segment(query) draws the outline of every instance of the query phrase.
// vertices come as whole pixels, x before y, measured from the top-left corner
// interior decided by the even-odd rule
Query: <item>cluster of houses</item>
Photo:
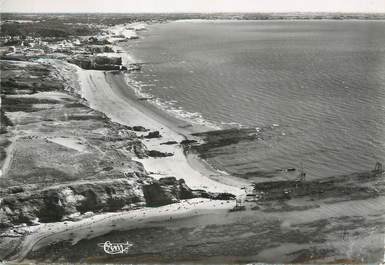
[[[44,40],[40,37],[36,37],[28,36],[24,37],[16,36],[4,36],[0,38],[0,45],[3,49],[2,56],[15,57],[25,57],[38,56],[55,53],[61,53],[70,54],[76,52],[80,49],[80,50],[85,51],[86,49],[80,47],[83,43],[79,39],[65,40],[57,40],[50,38],[45,38]]]
[[[17,45],[9,45],[11,46],[2,45],[1,51],[2,55],[2,59],[23,60],[27,59],[40,58],[43,56],[47,58],[63,59],[75,64],[84,69],[109,70],[125,70],[126,68],[122,65],[122,61],[121,57],[111,56],[108,54],[115,53],[113,47],[104,42],[96,42],[93,37],[82,39],[62,40],[54,42],[41,41],[41,38],[33,38],[29,37],[22,40],[18,38],[11,38],[12,44],[14,44],[15,40],[21,40]]]
[[[4,36],[0,37],[0,53],[2,59],[23,60],[43,57],[47,58],[64,59],[79,66],[84,69],[107,70],[126,70],[127,68],[122,65],[122,58],[112,53],[116,53],[112,44],[121,41],[139,38],[136,31],[146,28],[142,25],[116,25],[116,26],[105,28],[98,34],[94,36],[82,37],[72,37],[67,39],[50,37],[43,38],[30,36]]]

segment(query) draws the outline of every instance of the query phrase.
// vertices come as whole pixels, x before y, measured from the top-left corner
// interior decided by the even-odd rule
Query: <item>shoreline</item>
[[[78,221],[70,221],[54,223],[45,223],[31,229],[29,234],[25,237],[17,253],[8,260],[14,262],[20,262],[32,251],[36,251],[48,245],[66,241],[70,238],[73,245],[82,240],[86,240],[107,234],[113,231],[124,231],[146,227],[148,225],[171,226],[170,220],[185,220],[190,217],[218,212],[224,213],[231,209],[235,205],[234,201],[228,201],[224,203],[201,198],[185,200],[178,203],[171,204],[158,207],[147,207],[136,210],[98,214],[92,216]],[[33,261],[28,259],[25,261]],[[92,231],[92,236],[89,232]]]
[[[203,118],[198,121],[189,117],[195,114],[188,111],[182,110],[183,114],[178,114],[177,109],[165,107],[163,105],[167,105],[168,101],[163,101],[153,95],[142,91],[136,87],[136,80],[128,76],[131,73],[122,73],[124,77],[124,86],[128,86],[132,92],[131,98],[140,99],[144,102],[139,102],[139,106],[144,106],[147,110],[150,109],[152,113],[156,113],[158,116],[162,116],[163,120],[167,120],[167,124],[171,125],[178,132],[185,134],[197,133],[223,129],[219,125],[207,120]],[[127,66],[131,64],[146,64],[132,56],[126,46],[115,44],[114,48],[122,58],[122,65]],[[181,123],[185,125],[175,126],[176,123]],[[183,127],[191,129],[189,130],[183,130]],[[130,41],[122,42],[127,44]]]
[[[131,99],[131,103],[144,114],[158,121],[175,133],[184,137],[184,139],[193,139],[199,142],[203,142],[200,137],[191,135],[194,133],[201,133],[221,129],[216,127],[216,125],[208,123],[202,124],[186,121],[184,118],[175,116],[170,113],[166,110],[161,108],[156,102],[139,100],[139,96],[136,92],[134,87],[128,82],[133,80],[129,75],[129,73],[120,73],[123,79],[117,79],[113,81],[120,83],[121,88],[127,87],[127,90],[121,89],[120,92],[124,92],[127,97]],[[235,195],[243,195],[246,193],[242,190],[238,188],[243,188],[252,184],[250,181],[233,176],[216,168],[207,161],[201,158],[195,153],[184,153],[185,157],[189,166],[202,174],[208,175],[210,179],[225,185],[237,187],[238,191]],[[114,49],[120,52],[123,64],[133,64],[138,63],[132,55],[126,49],[124,45],[114,44]],[[147,167],[142,159],[145,169]],[[157,147],[162,147],[159,142]]]
[[[30,69],[29,76],[36,76],[52,90],[25,95],[13,94],[7,97],[9,111],[16,105],[14,99],[34,99],[31,106],[22,106],[24,110],[39,110],[34,113],[7,112],[12,121],[18,119],[11,131],[20,130],[19,135],[29,137],[23,141],[16,140],[13,177],[18,185],[6,190],[1,210],[11,225],[0,237],[0,252],[5,248],[10,263],[21,261],[28,263],[52,262],[139,263],[153,257],[153,261],[197,262],[199,256],[207,257],[202,263],[264,262],[271,263],[351,263],[376,262],[383,257],[383,197],[385,189],[382,166],[371,171],[316,180],[265,180],[255,184],[255,200],[246,199],[243,180],[217,170],[205,160],[178,143],[185,139],[206,139],[190,133],[208,130],[206,126],[194,126],[157,106],[153,100],[142,100],[130,75],[123,72],[83,70],[63,61],[41,59],[42,64],[51,64],[55,69],[50,77],[60,84],[57,89],[41,76]],[[236,211],[239,200],[222,198],[218,200],[198,197],[191,199],[187,196],[175,196],[175,200],[161,207],[147,202],[143,187],[156,179],[171,176],[184,179],[188,187],[215,192],[230,192],[243,199],[244,211]],[[111,257],[101,251],[100,244],[107,242],[131,242],[133,247],[126,255]],[[57,179],[51,179],[52,173],[44,175],[47,166],[69,173],[74,170],[77,176],[57,175]],[[145,156],[152,150],[175,155],[161,158],[136,158]],[[38,167],[36,180],[30,174],[22,179],[16,177]],[[129,126],[143,126],[150,131],[140,131],[120,125],[115,122]],[[157,130],[163,138],[142,137]],[[123,52],[125,62],[132,58],[129,53]],[[27,169],[28,162],[20,153],[29,157],[31,166]],[[178,187],[166,184],[165,191]],[[35,185],[29,189],[25,179]],[[161,144],[172,140],[175,144]]]
[[[59,74],[55,77],[65,82],[63,94],[68,94],[83,98],[83,104],[96,111],[103,113],[114,122],[118,122],[130,126],[143,126],[148,129],[160,131],[162,138],[148,139],[138,139],[150,149],[154,148],[162,152],[171,152],[175,155],[170,157],[137,159],[132,155],[129,159],[140,162],[150,177],[156,179],[173,176],[179,179],[183,178],[188,186],[193,189],[204,189],[210,192],[226,192],[238,195],[244,193],[239,182],[238,187],[215,181],[209,177],[213,174],[219,178],[223,175],[207,165],[197,157],[193,155],[185,156],[182,146],[178,145],[160,145],[160,143],[172,140],[179,142],[187,138],[190,127],[182,128],[180,132],[173,130],[171,121],[162,120],[162,113],[153,112],[145,107],[138,107],[142,101],[137,100],[129,87],[125,85],[123,73],[116,75],[112,72],[83,70],[76,66],[62,61],[54,60],[42,60],[41,63],[49,64],[55,68]],[[21,242],[16,253],[6,259],[11,262],[22,261],[31,251],[35,251],[55,242],[65,241],[75,233],[74,243],[83,239],[94,238],[117,230],[116,225],[122,230],[133,229],[155,223],[167,226],[170,219],[187,219],[194,216],[211,213],[226,212],[234,207],[235,201],[224,201],[199,198],[186,200],[160,207],[144,207],[138,210],[128,211],[96,213],[90,217],[85,215],[82,219],[73,221],[65,220],[57,222],[37,223],[33,226],[22,226],[14,228],[23,234]],[[61,146],[74,147],[85,147],[81,145],[74,145],[67,141],[56,143],[55,139],[64,140],[58,137],[47,140]],[[149,132],[135,132],[139,137]],[[126,95],[122,91],[133,94],[132,98]],[[78,80],[73,78],[76,73]],[[136,215],[139,211],[143,216]],[[111,222],[117,223],[112,227]],[[90,233],[91,226],[94,232]]]
[[[209,131],[213,129],[202,125],[192,125],[171,115],[149,102],[141,100],[127,81],[128,75],[122,72],[110,71],[85,70],[73,64],[57,59],[42,59],[37,60],[41,64],[47,64],[56,69],[55,77],[63,83],[65,93],[83,99],[81,103],[104,115],[114,122],[129,126],[142,126],[150,131],[159,131],[162,137],[147,139],[140,136],[146,136],[148,132],[135,132],[141,141],[148,149],[173,154],[172,156],[157,158],[138,158],[134,155],[128,156],[129,160],[141,163],[148,176],[157,179],[165,177],[173,177],[184,180],[187,186],[192,189],[216,193],[231,193],[238,197],[246,194],[242,188],[248,184],[227,175],[214,168],[195,154],[186,154],[184,149],[180,142],[187,139],[199,139],[191,135],[192,133]],[[31,252],[54,242],[64,241],[76,231],[78,240],[94,238],[116,230],[109,221],[101,223],[92,221],[94,218],[102,220],[119,220],[123,230],[132,229],[144,226],[148,223],[156,222],[163,225],[168,225],[168,220],[195,216],[209,213],[226,212],[235,206],[235,201],[214,201],[202,198],[185,200],[165,206],[169,212],[164,217],[160,212],[163,208],[142,207],[141,211],[148,214],[136,222],[130,222],[136,212],[129,211],[97,213],[91,217],[85,216],[79,221],[62,221],[50,223],[36,223],[37,226],[16,228],[24,233],[16,254],[10,257],[8,261],[21,261]],[[48,140],[48,142],[71,148],[77,147],[73,150],[80,152],[85,151],[75,149],[83,146],[66,141],[58,142]],[[132,62],[132,58],[125,51],[122,55],[124,62]],[[99,232],[89,234],[90,225]],[[178,143],[171,145],[160,144],[169,141],[174,141]],[[67,223],[73,223],[73,228],[68,227]]]
[[[78,68],[77,73],[81,91],[81,97],[86,99],[91,108],[102,112],[114,121],[129,126],[142,126],[151,131],[159,131],[162,136],[161,138],[147,139],[143,139],[143,142],[149,150],[157,150],[163,152],[172,153],[175,155],[168,157],[156,158],[132,159],[143,164],[144,168],[148,171],[150,176],[158,179],[162,177],[171,176],[178,178],[183,178],[188,186],[194,189],[204,189],[211,192],[228,192],[238,196],[245,193],[241,188],[249,184],[248,182],[236,179],[225,174],[215,169],[205,161],[193,154],[185,155],[182,148],[179,144],[171,145],[161,145],[161,143],[169,141],[175,141],[180,142],[186,139],[195,139],[190,134],[194,132],[205,131],[209,129],[203,126],[191,126],[186,122],[170,116],[162,110],[150,103],[139,100],[134,91],[127,83],[123,73],[119,73],[85,70]],[[147,132],[141,133],[137,132],[138,136],[146,135]]]

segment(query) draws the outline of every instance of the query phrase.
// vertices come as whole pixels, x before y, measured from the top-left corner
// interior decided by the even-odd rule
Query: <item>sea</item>
[[[254,181],[265,181],[269,179],[291,179],[296,177],[289,169],[304,170],[310,180],[371,170],[377,161],[385,163],[385,21],[332,20],[280,21],[203,21],[186,20],[149,25],[146,31],[140,31],[140,39],[125,43],[125,48],[136,61],[142,63],[142,71],[130,74],[136,88],[144,95],[154,97],[154,103],[165,111],[196,124],[204,124],[210,130],[227,132],[231,129],[246,130],[247,134],[255,132],[258,137],[248,137],[211,147],[202,156],[215,167],[234,175]]]

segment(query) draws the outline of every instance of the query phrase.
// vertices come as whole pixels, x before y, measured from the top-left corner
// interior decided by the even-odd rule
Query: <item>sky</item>
[[[0,11],[3,12],[100,12],[118,12],[122,13],[139,12],[240,12],[370,12],[380,12],[385,13],[385,0],[0,0]]]

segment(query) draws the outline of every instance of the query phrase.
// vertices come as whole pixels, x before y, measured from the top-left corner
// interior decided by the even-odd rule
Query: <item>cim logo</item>
[[[119,254],[128,253],[128,250],[134,245],[128,242],[124,243],[111,243],[110,241],[106,241],[106,242],[97,244],[99,247],[103,248],[104,252],[111,255]]]

